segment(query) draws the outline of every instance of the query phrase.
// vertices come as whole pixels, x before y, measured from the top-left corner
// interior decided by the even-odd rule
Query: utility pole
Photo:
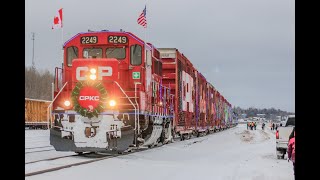
[[[35,69],[34,55],[34,44],[35,38],[35,34],[33,31],[32,33],[33,47],[32,60],[32,68]]]

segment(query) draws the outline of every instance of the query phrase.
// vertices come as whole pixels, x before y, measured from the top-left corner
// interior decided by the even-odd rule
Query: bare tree
[[[47,100],[51,100],[51,93],[52,95],[51,89],[51,85],[54,79],[54,76],[47,70],[45,70],[40,72],[34,67],[36,66],[33,66],[29,67],[25,67],[25,97],[27,98],[38,99]]]

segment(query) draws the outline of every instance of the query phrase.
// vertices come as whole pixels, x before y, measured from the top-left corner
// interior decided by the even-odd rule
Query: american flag
[[[138,18],[137,20],[138,24],[144,27],[145,29],[147,26],[146,11],[146,5],[144,9]]]

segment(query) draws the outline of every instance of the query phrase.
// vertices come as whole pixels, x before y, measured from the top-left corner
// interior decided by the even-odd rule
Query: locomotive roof
[[[111,31],[104,30],[100,31],[93,31],[85,32],[81,32],[75,35],[68,40],[64,43],[63,47],[65,47],[67,43],[68,43],[77,37],[83,34],[101,33],[123,33],[128,35],[135,39],[139,42],[143,44],[144,42],[144,41],[130,32],[120,31]],[[154,46],[150,43],[147,42],[146,44],[151,48],[153,47],[151,46],[156,47]]]

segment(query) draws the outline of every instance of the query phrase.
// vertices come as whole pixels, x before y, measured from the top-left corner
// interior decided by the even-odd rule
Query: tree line
[[[258,114],[265,114],[265,118],[268,119],[275,119],[277,115],[278,116],[285,116],[290,115],[295,113],[284,111],[279,109],[271,108],[264,108],[262,109],[251,107],[247,109],[245,109],[238,107],[234,107],[233,109],[234,111],[238,116],[240,119],[242,114],[245,114],[247,118],[253,117],[257,117]]]
[[[33,66],[29,67],[25,66],[25,97],[27,98],[45,100],[52,100],[52,84],[54,81],[54,75],[47,70],[39,70],[34,67],[36,66]]]

